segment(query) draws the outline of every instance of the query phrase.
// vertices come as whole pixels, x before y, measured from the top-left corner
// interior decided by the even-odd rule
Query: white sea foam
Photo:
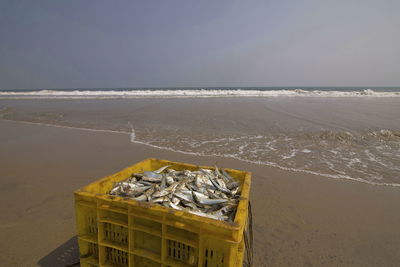
[[[136,138],[135,130],[134,130],[133,126],[129,120],[128,124],[131,128],[130,138],[131,142],[134,142]]]
[[[298,150],[294,150],[288,155],[284,155],[283,154],[282,159],[288,159],[292,158],[296,155],[297,151]]]
[[[380,180],[383,178],[376,175],[374,179],[375,181],[368,180],[358,177],[351,176],[342,171],[336,169],[334,164],[328,161],[325,161],[329,168],[335,172],[334,174],[315,171],[307,169],[283,166],[275,162],[264,160],[251,159],[244,157],[239,153],[218,153],[207,151],[209,152],[194,152],[180,149],[176,149],[169,146],[159,145],[155,144],[152,142],[137,140],[134,128],[132,127],[131,131],[123,131],[107,130],[87,128],[50,124],[34,122],[18,121],[3,119],[3,120],[16,122],[30,124],[62,128],[81,130],[87,131],[100,132],[123,134],[130,136],[130,140],[132,143],[144,145],[158,149],[165,150],[188,155],[201,156],[210,157],[208,156],[230,158],[249,163],[274,167],[284,170],[307,173],[336,179],[342,179],[360,182],[373,185],[380,185],[400,187],[400,183],[374,182]]]
[[[315,90],[309,91],[298,89],[292,90],[255,90],[229,89],[207,89],[209,90],[201,89],[170,90],[165,89],[163,90],[127,90],[123,91],[117,90],[75,90],[71,91],[55,90],[23,91],[0,91],[0,98],[15,99],[57,98],[58,99],[104,99],[127,98],[139,98],[162,97],[168,98],[195,97],[279,97],[283,96],[290,97],[296,96],[307,97],[400,97],[400,92],[379,92],[368,89],[361,91],[327,91]]]

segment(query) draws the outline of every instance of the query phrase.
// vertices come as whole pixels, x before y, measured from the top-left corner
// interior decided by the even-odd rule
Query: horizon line
[[[360,86],[362,85],[354,86],[327,86],[322,85],[318,86],[163,86],[135,87],[77,87],[63,88],[59,87],[55,88],[24,88],[4,89],[0,89],[0,91],[26,90],[77,90],[106,89],[184,89],[215,88],[365,88],[369,87],[374,88],[400,88],[400,84],[399,86]]]

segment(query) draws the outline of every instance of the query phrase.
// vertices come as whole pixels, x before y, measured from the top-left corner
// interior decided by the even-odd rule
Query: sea
[[[213,88],[124,88],[0,90],[0,119],[50,125],[57,127],[69,127],[95,131],[121,132],[127,134],[127,141],[186,154],[232,158],[249,163],[266,165],[293,171],[294,176],[299,172],[311,173],[334,179],[367,183],[379,186],[400,186],[400,87],[218,87]]]

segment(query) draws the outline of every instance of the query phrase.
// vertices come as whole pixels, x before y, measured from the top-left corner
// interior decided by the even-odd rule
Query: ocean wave
[[[4,118],[2,120],[17,121],[24,123],[88,131],[122,134],[126,134],[132,143],[140,144],[159,149],[190,155],[198,156],[231,158],[249,163],[274,167],[284,170],[307,173],[337,179],[350,180],[375,185],[382,185],[400,187],[397,177],[400,170],[398,166],[399,159],[399,137],[398,132],[384,129],[361,134],[352,134],[348,132],[337,132],[325,131],[317,133],[301,135],[297,134],[289,136],[288,135],[270,136],[252,135],[225,137],[209,136],[205,138],[200,137],[188,138],[184,133],[181,137],[171,133],[159,134],[154,135],[152,130],[134,129],[132,124],[128,122],[129,130],[98,129],[53,123],[12,120]],[[177,143],[165,136],[176,136],[181,142]],[[363,145],[359,145],[361,141],[368,141],[370,144],[366,150]]]
[[[135,134],[134,129],[132,129],[131,138],[131,142],[133,143],[145,145],[154,148],[188,155],[210,157],[216,157],[229,158],[252,164],[262,165],[276,168],[288,171],[305,173],[315,175],[322,176],[327,178],[336,179],[342,179],[351,181],[355,182],[359,182],[371,185],[378,186],[387,186],[400,187],[400,183],[379,181],[382,180],[376,176],[374,180],[368,180],[364,178],[347,175],[345,172],[336,170],[335,174],[312,170],[293,167],[284,166],[278,163],[270,161],[264,160],[251,159],[241,156],[243,155],[232,153],[234,154],[224,153],[197,152],[179,149],[166,145],[159,145],[152,142],[146,141],[142,141],[135,139]],[[312,151],[305,149],[299,152],[309,153]],[[292,158],[297,151],[296,151],[286,158]]]
[[[127,98],[137,98],[160,97],[170,98],[183,97],[270,97],[280,97],[284,96],[289,97],[372,97],[400,97],[400,92],[380,91],[378,92],[371,89],[367,89],[360,91],[332,91],[310,90],[295,89],[269,90],[217,89],[198,89],[172,90],[166,89],[164,90],[90,90],[74,90],[70,91],[62,90],[48,90],[26,91],[0,91],[0,99],[4,98],[11,99],[32,99],[43,98],[47,99],[51,98],[64,99],[104,99]]]

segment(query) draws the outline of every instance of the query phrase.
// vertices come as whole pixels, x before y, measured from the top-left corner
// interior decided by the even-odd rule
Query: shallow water
[[[22,100],[0,99],[0,116],[5,119],[15,120],[83,128],[121,131],[131,134],[131,141],[182,152],[203,155],[213,155],[236,158],[245,161],[275,166],[282,168],[321,174],[328,177],[350,179],[377,184],[400,185],[400,115],[400,98],[378,97],[281,97],[168,98],[98,99],[40,99]]]

